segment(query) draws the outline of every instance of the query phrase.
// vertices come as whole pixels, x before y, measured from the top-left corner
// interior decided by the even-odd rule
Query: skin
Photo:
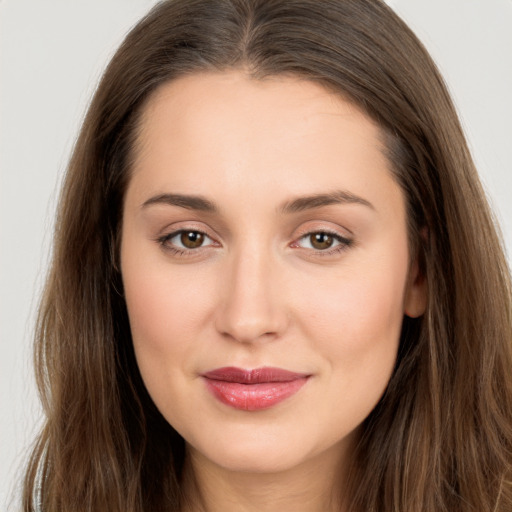
[[[127,191],[123,214],[121,266],[136,358],[147,389],[162,414],[186,440],[188,454],[186,469],[189,497],[186,510],[231,511],[329,511],[341,507],[340,486],[349,468],[360,425],[382,396],[394,367],[403,315],[420,316],[425,308],[425,285],[408,250],[404,197],[385,158],[378,126],[347,101],[316,84],[285,76],[255,82],[240,71],[191,75],[161,86],[146,105],[142,116],[133,172]],[[312,375],[298,393],[267,410],[243,411],[224,405],[209,392],[200,374],[226,365],[248,369],[271,366]],[[343,191],[345,200],[291,211],[282,208],[299,197]],[[200,196],[216,204],[214,212],[155,200],[164,193]],[[181,229],[206,233],[198,248],[184,248],[180,236],[167,236]],[[331,247],[315,249],[310,233],[334,233]]]

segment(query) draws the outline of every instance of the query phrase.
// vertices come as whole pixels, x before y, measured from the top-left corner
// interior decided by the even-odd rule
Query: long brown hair
[[[117,259],[123,197],[130,174],[130,162],[141,108],[159,85],[189,73],[240,68],[255,79],[289,73],[319,83],[349,99],[381,126],[389,158],[407,200],[410,246],[418,254],[428,287],[428,307],[421,319],[404,318],[396,367],[384,397],[366,420],[350,480],[350,509],[359,512],[485,512],[512,511],[512,306],[510,276],[502,246],[446,87],[428,53],[407,27],[381,0],[171,0],[160,3],[131,31],[109,65],[92,101],[68,168],[57,218],[53,261],[40,311],[35,349],[36,373],[47,420],[32,454],[25,481],[24,511],[179,511],[181,473],[184,457],[184,442],[155,408],[143,385],[135,362]]]

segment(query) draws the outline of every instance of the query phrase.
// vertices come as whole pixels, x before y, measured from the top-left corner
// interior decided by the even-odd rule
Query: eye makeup
[[[169,252],[178,257],[188,257],[196,255],[209,247],[220,247],[219,242],[215,241],[205,232],[196,228],[183,228],[156,238],[156,241],[164,251]],[[352,246],[354,242],[353,239],[342,236],[334,230],[313,230],[305,232],[297,239],[289,245],[289,247],[308,251],[315,255],[321,256],[331,256],[338,254]]]
[[[219,243],[215,241],[205,232],[196,228],[183,228],[156,238],[156,241],[164,251],[169,252],[178,257],[187,257],[196,255],[207,247],[212,246],[220,247]],[[204,244],[208,239],[211,243],[204,245]]]
[[[316,230],[314,231],[309,231],[301,236],[297,241],[292,243],[289,247],[296,248],[301,248],[313,251],[315,255],[324,256],[330,256],[338,254],[352,246],[355,240],[343,236],[331,230]],[[301,242],[305,243],[305,245],[301,245]]]

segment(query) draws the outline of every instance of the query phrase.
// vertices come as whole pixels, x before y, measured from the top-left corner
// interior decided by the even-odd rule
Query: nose
[[[251,343],[265,340],[269,341],[280,337],[286,329],[288,320],[287,306],[282,287],[278,278],[279,270],[268,253],[262,251],[254,252],[246,251],[233,257],[227,266],[225,273],[221,278],[220,294],[218,306],[216,313],[216,328],[224,337],[228,337],[242,343]]]

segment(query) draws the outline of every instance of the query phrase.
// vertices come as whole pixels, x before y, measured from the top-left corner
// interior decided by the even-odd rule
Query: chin
[[[204,454],[210,461],[228,471],[239,473],[256,473],[263,474],[283,472],[291,469],[299,465],[303,460],[307,458],[307,454],[302,453],[296,449],[289,449],[288,447],[268,445],[264,447],[260,445],[253,446],[233,446],[223,449],[220,446],[210,454]]]
[[[288,471],[298,467],[305,462],[310,462],[314,459],[322,460],[326,459],[340,460],[348,446],[352,445],[355,432],[335,438],[328,436],[315,440],[315,433],[306,431],[302,425],[292,429],[273,429],[267,424],[267,428],[235,429],[227,432],[222,436],[215,435],[210,429],[210,436],[197,439],[197,443],[187,443],[188,449],[196,460],[207,461],[230,472],[243,473],[269,474]]]
[[[308,445],[308,440],[304,437],[304,433],[287,431],[286,435],[282,435],[284,430],[268,428],[243,428],[223,429],[222,435],[211,427],[205,437],[204,433],[194,439],[185,434],[188,449],[194,459],[208,461],[228,471],[250,473],[273,473],[287,470],[299,464],[310,455],[311,449]]]

